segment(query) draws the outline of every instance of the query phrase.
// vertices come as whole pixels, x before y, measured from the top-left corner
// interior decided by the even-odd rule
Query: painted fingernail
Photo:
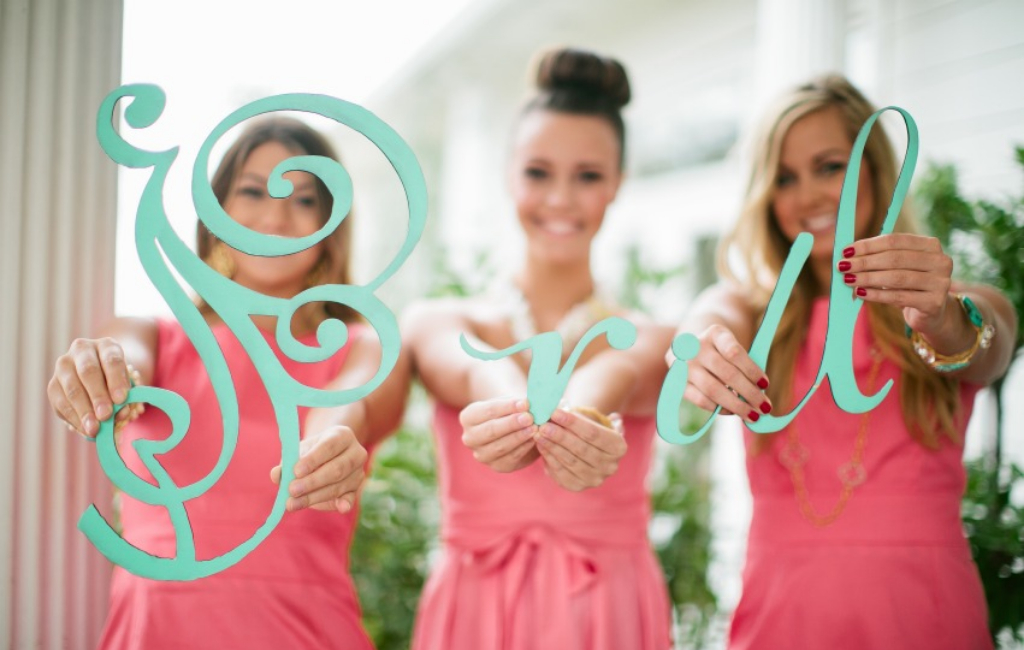
[[[854,247],[851,246],[846,248],[843,251],[843,257],[845,258],[849,258],[854,256],[855,252]]]
[[[757,381],[757,386],[761,389],[763,390],[768,388],[769,384],[767,378],[763,377]]]
[[[516,420],[519,425],[524,426],[528,425],[532,423],[532,416],[528,413],[522,413],[517,416]]]
[[[765,414],[769,414],[771,412],[772,408],[771,404],[766,401],[767,402],[763,402],[760,406],[760,410]]]
[[[754,422],[756,422],[759,420],[760,416],[756,411],[751,411],[748,415],[748,419]]]
[[[293,497],[297,497],[301,496],[305,492],[303,483],[297,481],[293,481],[289,487],[289,494]]]
[[[851,262],[844,260],[838,263],[838,270],[841,272],[845,272],[849,271],[852,267]]]
[[[855,275],[850,273],[846,273],[844,276],[844,282],[847,284],[852,284],[856,281],[856,277]]]
[[[865,297],[867,295],[867,291],[866,289],[862,287],[858,287],[856,290],[856,295],[861,297]]]

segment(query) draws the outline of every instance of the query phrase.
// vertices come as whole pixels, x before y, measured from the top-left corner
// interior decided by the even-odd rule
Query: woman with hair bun
[[[627,350],[612,349],[602,338],[587,346],[564,392],[566,402],[541,427],[535,424],[526,399],[526,360],[520,355],[483,363],[460,350],[459,335],[465,333],[477,349],[502,350],[539,332],[559,331],[563,344],[563,363],[592,324],[624,311],[602,297],[591,272],[591,245],[622,182],[625,132],[620,110],[631,98],[626,72],[618,62],[589,52],[563,49],[544,53],[537,68],[536,93],[523,107],[514,130],[508,182],[526,244],[522,267],[510,280],[486,295],[421,303],[407,311],[403,329],[416,372],[435,402],[434,422],[440,468],[444,553],[422,596],[413,643],[414,650],[514,650],[530,648],[663,650],[670,647],[670,608],[662,573],[647,536],[650,503],[645,484],[651,458],[656,400],[666,371],[662,358],[673,332],[630,315],[638,330],[637,342]]]

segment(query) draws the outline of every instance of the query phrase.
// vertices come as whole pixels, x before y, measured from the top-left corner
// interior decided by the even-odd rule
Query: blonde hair
[[[863,124],[877,110],[847,79],[836,74],[816,78],[781,97],[754,134],[750,178],[739,218],[733,230],[721,242],[718,253],[719,274],[742,287],[761,320],[791,245],[780,229],[772,209],[782,143],[792,125],[809,114],[828,109],[837,111],[845,126],[851,145]],[[961,415],[957,381],[936,374],[917,357],[908,341],[901,311],[893,306],[866,303],[868,323],[879,351],[901,370],[900,401],[905,425],[915,439],[932,449],[938,446],[942,431],[955,441],[959,436],[957,425]],[[767,393],[773,402],[787,411],[795,405],[792,393],[793,364],[809,324],[811,300],[820,292],[812,272],[804,267],[774,337],[766,371],[771,383]],[[896,157],[884,131],[876,124],[867,140],[862,163],[872,177],[874,211],[868,232],[879,233],[897,181]],[[911,217],[904,206],[894,229],[898,232],[915,232]],[[755,451],[767,448],[771,438],[758,435]],[[742,276],[732,264],[745,265]]]

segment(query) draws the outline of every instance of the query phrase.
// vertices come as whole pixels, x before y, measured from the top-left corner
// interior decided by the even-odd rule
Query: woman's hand
[[[535,461],[538,456],[534,440],[535,427],[532,415],[528,412],[528,401],[521,399],[517,400],[505,398],[471,403],[460,412],[460,419],[463,429],[462,441],[473,453],[474,458],[497,472],[507,473],[521,469]]]
[[[335,510],[342,513],[350,511],[354,506],[358,491],[365,477],[365,465],[368,455],[366,450],[357,440],[351,428],[344,426],[332,426],[315,435],[301,441],[299,458],[294,467],[294,479],[289,486],[289,497],[286,503],[287,511],[295,511],[310,507],[319,510]],[[276,465],[271,471],[271,480],[276,484],[280,483],[281,467]]]
[[[548,473],[561,487],[573,491],[580,491],[599,486],[617,471],[619,461],[627,452],[627,444],[621,432],[601,425],[587,417],[557,408],[552,415],[551,420],[540,427],[537,437],[537,445]],[[613,421],[619,416],[612,415]]]
[[[947,307],[952,303],[949,299],[953,261],[942,249],[937,238],[899,233],[875,237],[858,241],[844,250],[844,259],[838,263],[838,269],[843,275],[844,282],[863,300],[897,306],[902,309],[905,322],[914,330],[929,338],[938,333],[946,323]]]
[[[75,339],[68,351],[56,360],[54,373],[47,386],[47,395],[54,412],[74,430],[93,439],[99,431],[99,423],[110,417],[115,404],[123,403],[127,397],[130,384],[127,365],[122,347],[113,338]],[[117,424],[126,420],[132,415],[131,409],[126,408],[117,413]]]
[[[723,414],[740,414],[746,421],[755,422],[762,416],[771,412],[772,404],[763,391],[768,388],[769,382],[764,372],[752,359],[730,330],[723,326],[715,324],[708,327],[697,337],[700,345],[697,356],[688,362],[689,370],[684,397],[700,408],[710,411],[721,405]]]

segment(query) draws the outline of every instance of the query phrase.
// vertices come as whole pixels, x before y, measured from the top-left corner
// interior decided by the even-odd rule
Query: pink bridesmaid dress
[[[219,574],[189,582],[158,581],[136,577],[120,568],[114,568],[109,613],[100,647],[108,650],[255,649],[339,648],[345,650],[370,650],[372,646],[361,625],[359,605],[348,569],[348,550],[357,515],[307,510],[285,514],[277,528],[247,558]],[[266,520],[278,488],[269,480],[270,469],[281,462],[277,424],[266,391],[241,345],[223,324],[213,329],[231,369],[240,405],[240,429],[237,450],[221,479],[204,495],[186,504],[195,539],[197,558],[206,559],[221,555],[247,539]],[[196,351],[177,322],[160,321],[154,385],[178,392],[191,406],[192,427],[181,444],[159,460],[179,485],[195,482],[212,470],[222,445],[220,411],[205,370]],[[120,494],[124,538],[153,555],[174,556],[175,541],[167,511]],[[166,439],[171,427],[165,415],[151,406],[141,418],[124,429],[119,444],[130,468],[143,478],[152,479],[129,444],[136,438]],[[290,375],[309,386],[322,386],[339,374],[349,348],[317,364],[299,364],[283,356],[272,334],[263,334]],[[313,334],[302,342],[316,344]],[[308,409],[300,409],[300,423]]]
[[[912,439],[903,422],[899,400],[900,382],[897,366],[873,357],[866,310],[862,310],[854,334],[854,366],[862,392],[874,393],[889,379],[896,381],[883,403],[866,415],[847,414],[833,403],[827,382],[821,386],[792,425],[775,435],[770,450],[748,453],[747,469],[754,502],[741,599],[732,619],[730,650],[794,648],[933,650],[991,648],[984,595],[960,522],[960,499],[966,485],[962,463],[963,435],[978,387],[961,385],[963,416],[958,444],[944,436],[938,449],[930,449]],[[809,330],[795,366],[794,395],[802,397],[815,380],[825,340],[828,304],[824,299],[814,302]],[[840,467],[854,480],[860,474],[851,466],[861,427],[863,481],[854,487],[840,515],[829,525],[816,525],[801,510],[801,501],[819,517],[831,511],[841,497]],[[790,445],[794,435],[806,451],[802,465],[806,492],[800,497],[789,467],[799,455]],[[877,365],[877,377],[872,388],[867,379]],[[748,431],[748,450],[754,435]]]
[[[515,473],[499,474],[476,460],[462,442],[458,411],[446,405],[437,405],[433,422],[438,444],[444,553],[426,585],[420,604],[413,643],[413,650],[664,650],[670,647],[670,608],[662,573],[646,534],[651,505],[645,483],[650,464],[654,431],[653,418],[626,418],[624,424],[629,448],[616,473],[600,487],[576,493],[563,489],[546,475],[541,460]]]

